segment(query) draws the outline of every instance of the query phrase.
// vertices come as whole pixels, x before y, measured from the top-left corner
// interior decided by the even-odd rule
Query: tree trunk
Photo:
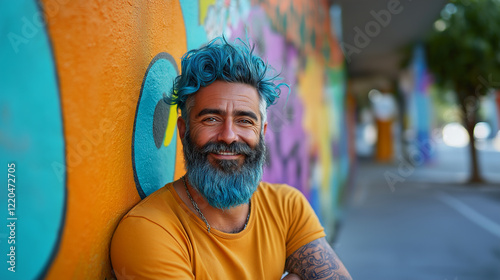
[[[475,146],[474,129],[477,122],[477,114],[479,103],[479,101],[476,96],[469,96],[468,98],[461,102],[462,110],[464,112],[463,117],[463,122],[466,129],[468,133],[470,141],[469,145],[470,165],[470,172],[469,183],[479,183],[484,182],[480,173],[480,169],[478,159],[477,150]]]
[[[477,154],[477,150],[475,146],[474,130],[475,124],[469,123],[467,128],[466,129],[468,133],[470,141],[469,145],[470,163],[470,173],[469,182],[472,183],[479,183],[483,182],[480,172],[478,158]]]

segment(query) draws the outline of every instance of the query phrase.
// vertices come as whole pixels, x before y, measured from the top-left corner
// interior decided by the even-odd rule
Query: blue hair
[[[276,81],[282,79],[275,75],[268,74],[275,70],[271,67],[258,56],[254,54],[254,47],[249,45],[240,39],[238,40],[241,44],[231,44],[223,37],[218,37],[199,49],[190,50],[182,57],[181,66],[182,73],[175,78],[173,87],[169,96],[165,98],[165,102],[172,105],[176,104],[183,114],[185,119],[186,102],[189,96],[197,92],[201,87],[205,87],[217,80],[226,82],[247,84],[254,87],[259,94],[261,100],[265,101],[267,107],[276,103],[277,99],[281,93],[280,86],[284,85],[288,87],[285,83],[276,84]]]

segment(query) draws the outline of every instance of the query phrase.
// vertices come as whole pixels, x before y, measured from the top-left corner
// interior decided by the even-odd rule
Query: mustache
[[[250,156],[254,154],[253,150],[248,144],[240,142],[234,142],[230,144],[225,143],[221,142],[209,142],[207,143],[201,147],[200,152],[205,154],[210,153],[215,153],[228,152],[237,154],[241,154],[246,156]]]

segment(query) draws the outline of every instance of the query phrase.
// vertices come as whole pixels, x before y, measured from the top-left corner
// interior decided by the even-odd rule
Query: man
[[[279,85],[275,84],[276,77],[268,77],[268,66],[243,43],[231,45],[224,39],[218,38],[200,49],[189,51],[182,59],[182,74],[176,78],[168,103],[177,104],[181,111],[177,124],[180,137],[182,141],[187,173],[181,179],[168,184],[139,203],[122,219],[114,235],[111,246],[112,264],[118,279],[174,279],[280,279],[284,271],[290,273],[283,279],[352,279],[325,239],[325,233],[312,209],[302,194],[292,187],[261,182],[265,153],[264,135],[267,129],[266,110],[279,96]]]

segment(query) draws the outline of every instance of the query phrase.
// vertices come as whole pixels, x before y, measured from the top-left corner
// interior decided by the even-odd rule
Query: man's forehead
[[[192,106],[197,108],[196,112],[205,109],[217,109],[223,111],[231,110],[242,111],[240,110],[249,111],[259,111],[260,101],[260,97],[256,89],[252,86],[240,83],[231,83],[216,81],[210,85],[202,88],[192,96]]]

